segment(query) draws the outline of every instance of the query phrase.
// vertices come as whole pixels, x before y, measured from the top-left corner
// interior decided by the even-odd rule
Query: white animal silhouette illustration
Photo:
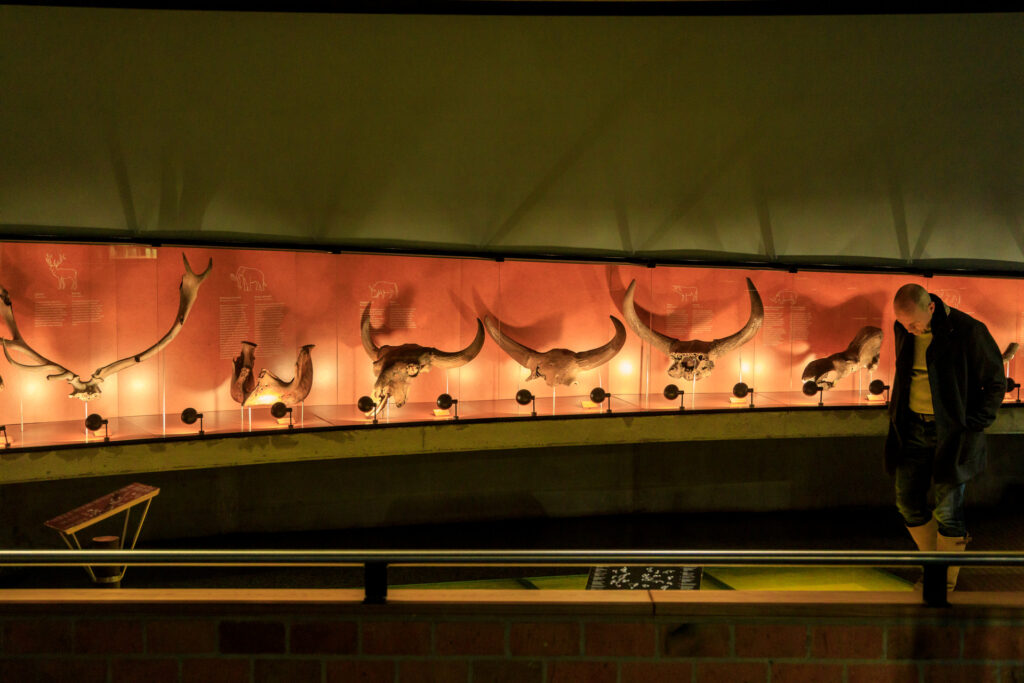
[[[47,253],[45,258],[53,275],[58,281],[58,289],[65,289],[68,282],[71,290],[77,290],[77,270],[70,268],[62,268],[58,267],[66,260],[64,253],[60,254],[59,258],[55,258],[52,254]]]
[[[264,274],[261,270],[240,265],[235,273],[230,274],[231,279],[235,281],[239,288],[244,291],[256,291],[260,292],[264,291],[267,287]]]
[[[378,281],[369,286],[371,291],[371,298],[397,299],[398,293],[398,287],[397,283],[385,281]]]

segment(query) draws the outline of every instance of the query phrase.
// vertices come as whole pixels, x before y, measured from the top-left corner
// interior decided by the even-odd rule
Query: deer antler
[[[185,272],[181,280],[178,312],[170,329],[158,342],[141,353],[121,359],[97,369],[88,380],[83,380],[81,376],[46,358],[31,348],[24,340],[17,327],[8,291],[0,285],[0,315],[6,323],[12,335],[12,339],[0,338],[6,358],[12,365],[28,371],[54,373],[46,375],[47,380],[63,379],[71,385],[74,390],[68,395],[87,402],[101,395],[100,383],[107,377],[147,359],[159,352],[177,336],[197,298],[199,287],[212,269],[212,258],[202,274],[195,274],[183,253]],[[9,353],[9,348],[22,352],[36,363],[16,362]]]

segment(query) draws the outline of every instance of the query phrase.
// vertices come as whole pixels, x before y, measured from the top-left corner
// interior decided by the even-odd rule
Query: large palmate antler
[[[70,396],[87,402],[100,396],[102,383],[105,378],[154,356],[174,339],[180,331],[196,299],[200,285],[212,270],[212,258],[205,270],[199,275],[195,274],[183,253],[185,271],[180,286],[179,306],[175,320],[168,332],[155,344],[141,353],[118,360],[97,369],[86,379],[38,353],[29,346],[20,333],[15,320],[9,292],[0,284],[0,314],[12,334],[12,339],[0,338],[4,354],[9,362],[17,367],[31,372],[47,373],[46,380],[65,380],[73,387]],[[14,360],[10,353],[11,349],[20,352],[31,359],[34,363],[25,363]]]

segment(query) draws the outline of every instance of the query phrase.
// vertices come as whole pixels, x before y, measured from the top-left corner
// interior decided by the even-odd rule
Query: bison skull
[[[478,318],[476,335],[472,343],[461,351],[445,352],[432,347],[425,347],[415,344],[403,344],[399,346],[376,346],[372,339],[370,320],[370,307],[368,303],[362,314],[361,323],[361,335],[363,346],[373,363],[373,369],[377,376],[372,395],[377,410],[381,409],[390,398],[399,409],[407,402],[410,380],[424,372],[428,372],[431,368],[448,369],[459,367],[473,360],[481,350],[484,340],[484,328]]]
[[[526,381],[541,378],[550,386],[554,387],[560,385],[566,386],[577,383],[577,375],[582,372],[596,368],[610,361],[623,347],[626,337],[626,329],[616,317],[609,316],[615,328],[615,334],[609,342],[600,347],[588,351],[576,352],[558,347],[545,352],[536,351],[519,343],[502,332],[498,323],[489,315],[485,320],[486,327],[494,341],[519,364],[531,371]]]
[[[699,380],[709,375],[714,369],[716,359],[740,347],[750,341],[756,334],[763,322],[764,314],[763,303],[752,281],[747,277],[747,287],[750,300],[751,311],[747,322],[739,331],[729,336],[711,341],[691,340],[679,340],[657,332],[640,321],[635,309],[634,300],[636,281],[632,281],[627,289],[623,302],[623,312],[627,323],[637,335],[670,358],[672,363],[667,372],[669,376],[689,380]]]
[[[877,367],[884,333],[879,327],[865,326],[858,332],[845,351],[839,352],[824,358],[811,361],[803,371],[802,380],[815,382],[818,387],[824,390],[830,390],[843,378],[862,368],[871,370]]]

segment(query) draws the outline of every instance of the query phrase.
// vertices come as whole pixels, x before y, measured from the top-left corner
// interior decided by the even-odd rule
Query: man
[[[969,539],[964,518],[964,484],[984,470],[987,463],[983,430],[992,424],[1005,393],[1005,377],[1001,355],[985,324],[945,304],[918,284],[906,284],[894,296],[894,334],[896,361],[889,411],[890,426],[885,449],[886,467],[895,476],[896,504],[919,551],[963,551]],[[946,587],[954,589],[959,568],[950,566]],[[931,488],[935,507],[929,506],[928,493]]]

